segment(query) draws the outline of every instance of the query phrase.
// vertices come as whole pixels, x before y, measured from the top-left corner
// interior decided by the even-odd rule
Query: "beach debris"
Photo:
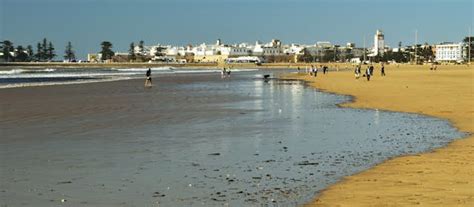
[[[219,156],[221,154],[219,153],[211,153],[207,155],[215,156]]]
[[[165,194],[161,194],[161,193],[157,191],[158,192],[154,192],[153,197],[165,197]]]
[[[319,165],[319,163],[317,162],[301,161],[303,162],[298,162],[294,164],[297,165],[304,166],[311,165]]]

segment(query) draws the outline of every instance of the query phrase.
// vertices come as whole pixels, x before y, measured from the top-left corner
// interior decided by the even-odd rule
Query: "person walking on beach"
[[[226,69],[224,66],[221,72],[221,78],[224,79],[226,75]]]
[[[355,77],[357,79],[359,79],[360,75],[360,67],[361,66],[357,65],[354,71]]]
[[[373,76],[374,67],[372,64],[369,68],[370,72],[370,76]]]
[[[148,68],[147,72],[146,73],[145,87],[151,87],[152,85],[151,72],[151,68]]]
[[[371,71],[371,67],[368,67],[366,71],[366,74],[365,74],[367,78],[367,81],[370,81]]]
[[[384,65],[382,62],[381,71],[381,76],[385,76],[385,72]]]
[[[318,69],[317,65],[315,68],[314,66],[314,77],[317,77]]]

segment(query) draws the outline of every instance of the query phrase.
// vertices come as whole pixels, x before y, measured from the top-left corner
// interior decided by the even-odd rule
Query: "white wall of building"
[[[374,36],[374,45],[373,52],[374,56],[381,55],[383,55],[385,47],[384,40],[384,36],[381,30],[377,30],[375,35]]]
[[[447,61],[463,61],[463,44],[461,43],[453,44],[455,43],[444,43],[446,44],[442,44],[436,45],[436,56],[435,60],[440,62]]]

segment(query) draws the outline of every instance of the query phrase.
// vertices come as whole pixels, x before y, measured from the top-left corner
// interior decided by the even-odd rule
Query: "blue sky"
[[[437,43],[444,41],[460,42],[474,23],[474,0],[258,0],[45,0],[0,0],[0,40],[8,39],[16,45],[34,45],[44,37],[54,42],[58,56],[62,56],[67,41],[71,41],[78,56],[84,59],[87,53],[99,52],[101,41],[107,40],[113,43],[115,51],[126,51],[130,43],[144,40],[146,44],[154,44],[158,43],[175,45],[198,44],[203,42],[214,43],[217,38],[221,38],[225,43],[252,42],[259,40],[267,42],[274,38],[280,39],[285,43],[305,43],[312,44],[318,41],[330,41],[337,44],[353,42],[362,47],[364,35],[369,47],[372,43],[373,35],[376,29],[383,29],[387,45],[396,46],[400,40],[405,45],[414,43],[414,32],[418,30],[419,42]]]

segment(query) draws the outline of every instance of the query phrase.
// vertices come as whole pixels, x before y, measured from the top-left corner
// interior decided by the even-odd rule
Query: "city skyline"
[[[355,43],[359,47],[363,47],[364,35],[367,47],[371,47],[373,34],[377,29],[381,29],[385,35],[386,44],[395,48],[401,40],[404,46],[415,43],[415,30],[418,30],[418,43],[460,42],[468,33],[469,27],[472,27],[474,7],[472,1],[457,0],[453,1],[440,0],[434,1],[385,1],[379,2],[368,0],[354,2],[345,0],[335,2],[329,1],[271,1],[266,0],[252,1],[245,0],[241,1],[233,0],[219,1],[213,0],[191,1],[186,0],[174,1],[154,1],[142,0],[135,2],[102,0],[98,1],[18,0],[2,0],[0,20],[4,26],[0,27],[1,40],[11,40],[16,45],[35,45],[45,37],[52,41],[55,45],[57,55],[62,57],[65,44],[70,40],[78,57],[83,58],[89,53],[99,52],[101,42],[106,40],[113,43],[115,52],[127,52],[130,43],[144,40],[146,45],[164,44],[177,45],[212,43],[219,38],[229,44],[244,42],[253,43],[258,40],[265,42],[278,38],[285,44],[295,43],[314,44],[318,41],[329,41],[335,44]]]

